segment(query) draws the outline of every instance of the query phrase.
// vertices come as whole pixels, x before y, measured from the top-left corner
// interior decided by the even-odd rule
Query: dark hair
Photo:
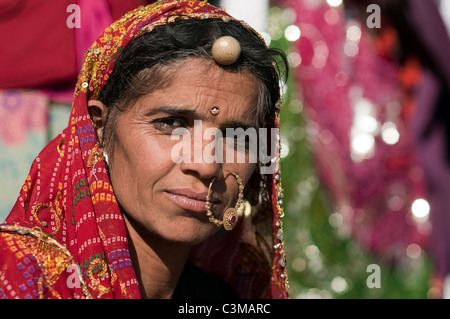
[[[230,66],[222,66],[226,71],[235,72],[247,70],[255,76],[261,83],[258,106],[256,110],[257,126],[263,126],[267,124],[275,106],[280,97],[280,90],[279,83],[283,75],[285,80],[288,72],[286,55],[281,50],[268,48],[260,38],[241,24],[234,22],[225,22],[219,19],[214,20],[184,19],[181,15],[175,22],[156,27],[152,32],[146,33],[133,41],[126,47],[116,63],[113,73],[103,89],[99,95],[99,100],[109,108],[117,106],[126,107],[129,102],[165,84],[164,78],[170,74],[170,68],[163,67],[189,57],[198,57],[213,61],[211,54],[211,48],[214,40],[222,36],[229,35],[237,39],[240,43],[242,52],[238,60]],[[152,72],[151,77],[144,73],[156,66],[160,66]]]
[[[241,54],[238,60],[230,66],[220,66],[228,72],[238,72],[247,71],[254,75],[259,83],[258,101],[255,109],[256,127],[262,127],[271,126],[276,105],[280,98],[280,80],[286,81],[288,74],[288,65],[286,56],[282,50],[267,48],[263,40],[247,28],[239,23],[231,21],[227,22],[217,19],[188,19],[180,15],[174,22],[159,26],[135,39],[126,47],[117,61],[114,70],[104,88],[99,94],[99,100],[109,108],[104,125],[103,137],[109,142],[107,146],[113,148],[118,113],[122,112],[140,97],[165,86],[170,82],[171,75],[175,73],[177,62],[190,58],[200,58],[214,62],[211,52],[212,45],[217,38],[228,35],[234,37],[241,44]],[[109,119],[109,113],[114,109],[114,114]]]

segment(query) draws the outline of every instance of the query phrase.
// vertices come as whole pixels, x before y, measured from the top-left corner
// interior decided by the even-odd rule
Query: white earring
[[[105,160],[105,161],[109,166],[108,156],[105,152],[103,152],[103,156]]]

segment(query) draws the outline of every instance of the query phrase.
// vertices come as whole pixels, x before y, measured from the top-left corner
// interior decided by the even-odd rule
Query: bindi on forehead
[[[212,108],[211,106],[210,112],[213,116],[217,116],[220,112],[220,110],[217,106],[213,106]]]
[[[189,59],[193,64],[184,63],[177,65],[173,76],[168,85],[142,97],[140,103],[147,113],[163,112],[173,114],[177,113],[204,120],[210,120],[217,123],[221,122],[239,120],[245,122],[253,122],[252,115],[255,111],[258,92],[257,89],[256,78],[249,72],[233,73],[226,71],[219,67],[201,59]]]

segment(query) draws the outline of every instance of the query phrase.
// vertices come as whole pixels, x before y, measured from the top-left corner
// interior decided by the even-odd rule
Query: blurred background
[[[245,20],[262,34],[269,46],[284,50],[290,59],[289,81],[283,88],[284,101],[281,116],[283,205],[287,263],[292,298],[448,298],[450,294],[450,167],[450,102],[449,98],[450,78],[450,0],[245,0],[208,1],[223,8],[236,17]],[[84,52],[109,24],[129,10],[152,1],[136,0],[66,1],[0,0],[0,153],[0,223],[6,217],[16,200],[32,162],[43,147],[67,125],[74,87]],[[78,4],[80,17],[74,18],[77,13],[72,4]]]

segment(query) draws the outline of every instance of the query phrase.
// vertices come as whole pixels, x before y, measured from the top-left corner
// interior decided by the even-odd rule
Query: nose
[[[221,170],[221,164],[213,162],[211,163],[207,163],[204,161],[200,163],[188,162],[184,162],[180,163],[180,168],[185,174],[189,174],[194,175],[198,178],[202,180],[212,180],[212,178],[219,178]]]
[[[215,130],[208,131],[207,129],[205,134],[200,126],[194,129],[194,135],[191,139],[191,153],[183,157],[180,164],[181,170],[186,174],[191,174],[203,180],[210,180],[215,177],[220,178],[222,167],[222,154],[223,150],[221,142],[223,143],[217,135],[214,135]]]

